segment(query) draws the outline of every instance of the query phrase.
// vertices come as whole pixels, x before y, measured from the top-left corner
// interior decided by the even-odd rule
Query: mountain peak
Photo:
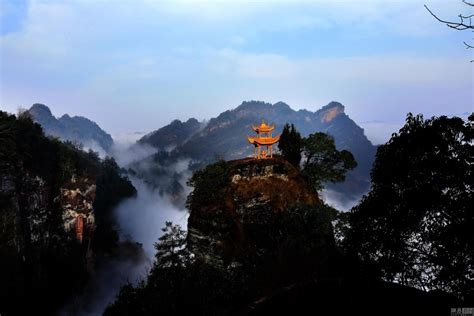
[[[51,110],[46,105],[38,103],[34,103],[36,104],[33,104],[28,112],[29,112],[35,117],[53,117]]]
[[[111,147],[113,143],[112,137],[104,131],[94,122],[84,117],[76,116],[71,117],[67,114],[65,114],[58,119],[54,117],[50,109],[45,105],[37,103],[30,108],[29,112],[32,116],[35,122],[39,123],[47,135],[57,137],[63,140],[75,141],[89,147],[90,144],[98,144],[101,148],[94,148],[96,151],[101,149],[108,151]]]
[[[200,122],[195,118],[190,118],[185,122],[189,124],[195,124]]]
[[[67,114],[65,114],[58,119],[60,120],[68,120],[73,119]]]
[[[272,106],[272,104],[261,101],[252,100],[248,101],[243,101],[237,108],[233,109],[238,111],[242,110],[256,110],[261,109],[268,108]]]
[[[163,150],[168,150],[177,146],[188,140],[189,138],[201,129],[202,125],[196,118],[191,118],[186,121],[182,121],[178,119],[173,120],[171,123],[143,136],[138,142],[142,144],[147,144],[158,149]]]
[[[280,101],[274,104],[273,105],[274,108],[284,112],[288,112],[293,111],[289,105],[284,102]]]
[[[326,123],[330,122],[331,121],[339,115],[344,113],[344,107],[341,103],[334,101],[333,101],[326,105],[326,106],[322,107],[320,111],[322,115],[321,118],[321,122]]]

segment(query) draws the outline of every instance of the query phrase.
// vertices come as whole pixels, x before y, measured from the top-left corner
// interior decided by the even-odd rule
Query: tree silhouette
[[[302,138],[299,132],[295,128],[294,124],[291,124],[291,127],[288,123],[284,126],[278,145],[278,147],[281,152],[282,156],[289,162],[298,168],[301,160]]]
[[[314,190],[317,191],[323,189],[323,183],[328,181],[333,182],[337,182],[344,181],[346,172],[355,168],[357,164],[352,154],[348,150],[337,151],[333,138],[325,133],[317,132],[318,133],[311,134],[303,140],[304,147],[303,148],[305,159],[302,172]]]
[[[415,116],[408,114],[405,126],[384,145],[379,147],[373,169],[371,190],[351,212],[349,221],[351,227],[346,239],[347,249],[355,251],[364,261],[376,265],[385,279],[427,290],[437,289],[447,291],[463,298],[472,297],[474,286],[474,213],[472,209],[474,202],[474,163],[473,128],[474,114],[466,122],[459,118],[442,117],[425,120],[421,115]]]

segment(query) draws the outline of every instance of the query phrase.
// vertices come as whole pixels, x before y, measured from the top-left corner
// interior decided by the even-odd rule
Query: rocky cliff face
[[[36,313],[48,315],[55,314],[55,309],[64,302],[67,297],[82,287],[93,267],[92,249],[99,254],[113,251],[117,243],[117,236],[111,211],[123,198],[131,196],[136,192],[133,186],[121,173],[119,168],[113,160],[109,158],[102,160],[93,152],[85,152],[69,143],[63,143],[45,136],[40,126],[32,121],[29,115],[22,114],[17,117],[0,110],[0,303],[0,313],[9,315],[30,314],[29,309],[35,308]],[[94,248],[90,245],[94,234]],[[20,304],[16,302],[28,302],[28,304]]]
[[[206,183],[200,183],[196,185],[189,204],[190,210],[190,216],[188,222],[188,247],[196,256],[217,266],[223,266],[239,264],[248,256],[253,256],[264,250],[273,247],[267,243],[272,237],[265,235],[265,227],[271,227],[281,214],[297,204],[313,205],[321,203],[317,195],[308,189],[297,169],[281,158],[264,160],[244,159],[222,163],[220,176],[225,181],[216,181],[215,186],[203,191],[200,186]],[[210,184],[215,181],[211,175]],[[209,169],[210,174],[215,172]],[[205,173],[199,176],[206,177]]]
[[[88,241],[92,240],[93,234],[95,227],[95,216],[93,206],[96,193],[96,185],[94,181],[86,177],[80,178],[73,176],[69,182],[60,189],[60,203],[62,211],[62,218],[66,232],[73,233],[76,240],[81,244],[85,239]]]
[[[189,122],[184,123],[176,121],[152,133],[140,141],[151,144],[157,148],[172,148],[176,146],[169,154],[160,152],[131,167],[137,174],[148,182],[160,187],[167,184],[163,179],[167,178],[174,179],[184,176],[183,174],[177,176],[175,169],[168,167],[173,163],[185,159],[189,159],[197,165],[205,165],[213,161],[218,157],[225,159],[238,159],[252,155],[253,149],[252,145],[247,142],[245,135],[252,133],[251,126],[260,122],[262,118],[276,125],[275,134],[281,133],[284,123],[293,123],[304,138],[314,132],[323,132],[333,136],[338,150],[348,150],[353,154],[358,164],[356,168],[348,173],[344,183],[330,184],[331,188],[340,194],[340,198],[350,200],[358,199],[368,190],[370,183],[370,172],[375,155],[376,149],[364,134],[364,130],[357,125],[344,111],[344,106],[338,102],[331,102],[315,112],[306,110],[294,110],[284,102],[279,102],[272,104],[259,101],[246,101],[234,109],[226,111],[208,121],[207,126],[196,128],[186,128],[190,126],[197,126],[197,122]],[[153,166],[153,172],[148,168],[141,170],[140,165]],[[170,190],[164,186],[163,190]]]
[[[91,240],[94,229],[95,217],[94,210],[92,206],[95,196],[96,184],[88,178],[80,178],[74,177],[57,190],[40,177],[25,173],[20,176],[5,174],[0,177],[0,194],[2,215],[2,226],[12,228],[10,239],[7,243],[13,246],[19,254],[27,252],[30,247],[42,247],[50,242],[52,238],[62,238],[61,231],[52,231],[48,229],[52,222],[61,221],[65,232],[70,240],[75,240],[79,243]]]

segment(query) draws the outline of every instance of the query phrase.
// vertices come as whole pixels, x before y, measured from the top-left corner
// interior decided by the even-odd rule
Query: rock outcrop
[[[257,160],[251,158],[226,162],[222,162],[219,170],[223,171],[219,176],[222,181],[208,179],[211,186],[213,181],[216,187],[205,189],[196,186],[189,202],[190,214],[188,221],[188,247],[196,256],[217,266],[225,266],[239,264],[248,256],[252,256],[273,245],[265,244],[271,236],[264,236],[265,227],[271,227],[281,214],[293,206],[301,204],[310,205],[321,203],[317,195],[308,188],[298,170],[284,159],[278,157],[273,159]],[[204,173],[200,177],[210,176]],[[206,185],[196,183],[197,186]],[[212,170],[207,171],[212,174]]]
[[[113,252],[117,246],[117,233],[111,211],[123,198],[132,196],[137,192],[128,179],[123,176],[117,164],[110,157],[102,160],[93,152],[84,152],[72,144],[59,141],[45,136],[39,124],[34,123],[29,115],[21,114],[17,117],[0,111],[0,302],[1,314],[31,314],[30,309],[35,309],[35,313],[47,315],[56,314],[56,309],[74,292],[82,288],[94,266],[92,248],[97,255]],[[28,304],[20,304],[16,302],[28,302]]]
[[[314,132],[323,132],[333,136],[338,150],[348,150],[353,154],[358,164],[356,168],[348,173],[345,182],[328,185],[332,190],[336,192],[343,203],[358,199],[369,190],[370,182],[370,172],[375,155],[376,149],[364,134],[364,130],[355,123],[345,112],[345,108],[341,103],[333,101],[316,111],[302,110],[294,110],[284,102],[280,102],[273,104],[257,101],[244,102],[234,109],[226,111],[208,121],[205,126],[199,126],[198,122],[194,120],[183,122],[176,121],[144,137],[140,142],[151,145],[160,150],[167,150],[175,148],[168,153],[161,152],[146,158],[141,162],[131,166],[138,176],[150,183],[165,190],[169,190],[169,183],[174,184],[174,181],[164,181],[165,177],[170,179],[183,178],[187,175],[170,167],[171,164],[184,159],[190,159],[194,165],[204,166],[212,162],[216,156],[228,160],[251,156],[253,151],[252,145],[248,143],[245,137],[251,130],[251,126],[262,119],[276,125],[275,134],[280,134],[286,122],[294,125],[304,138]],[[142,164],[148,168],[141,168]],[[151,173],[149,166],[153,166]]]
[[[92,239],[95,226],[95,216],[93,206],[96,193],[96,185],[94,181],[88,178],[80,178],[72,177],[65,187],[62,187],[60,197],[62,211],[62,218],[66,232],[73,232],[77,241],[81,244],[85,239],[89,241]]]

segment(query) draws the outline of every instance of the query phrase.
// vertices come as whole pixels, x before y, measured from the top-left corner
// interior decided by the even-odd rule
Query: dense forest
[[[40,125],[33,122],[28,113],[21,113],[17,116],[0,111],[0,295],[0,314],[5,315],[23,315],[33,311],[42,315],[53,314],[71,294],[79,292],[84,285],[94,267],[94,258],[107,253],[112,256],[117,246],[118,238],[117,226],[111,215],[112,209],[123,199],[137,194],[135,189],[112,158],[100,159],[94,151],[83,151],[80,146],[69,142],[65,143],[45,136]],[[88,233],[83,234],[76,225],[76,230],[66,229],[65,212],[71,207],[70,203],[76,203],[78,208],[84,205],[92,210],[85,224],[90,226]],[[66,201],[67,194],[73,197],[71,201]],[[80,237],[76,236],[77,231],[81,233]],[[81,219],[88,214],[81,214]]]
[[[194,188],[187,203],[191,213],[187,232],[169,222],[163,230],[164,234],[156,244],[156,260],[148,278],[136,286],[128,284],[123,287],[115,303],[106,310],[105,315],[153,315],[162,313],[210,315],[245,315],[288,312],[292,313],[310,310],[316,315],[358,313],[366,315],[389,315],[415,314],[444,315],[449,313],[450,307],[471,305],[474,301],[474,249],[473,178],[474,161],[473,132],[474,114],[466,121],[456,117],[435,117],[428,120],[409,114],[404,127],[385,144],[379,147],[371,177],[371,190],[351,212],[341,213],[319,201],[302,203],[288,194],[302,178],[315,195],[324,183],[344,180],[345,173],[357,164],[350,153],[336,150],[332,138],[319,132],[302,139],[293,126],[285,125],[280,146],[282,154],[299,172],[294,181],[274,185],[274,200],[283,195],[284,211],[274,212],[277,207],[271,200],[263,201],[251,192],[259,185],[260,191],[286,177],[291,179],[292,169],[277,158],[273,163],[220,161],[194,173],[189,182]],[[242,253],[228,248],[229,239],[248,250]],[[246,177],[251,185],[246,191],[239,185]],[[215,252],[220,250],[221,260],[215,260]],[[203,230],[209,234],[203,238]]]
[[[370,190],[350,212],[341,212],[325,204],[318,194],[326,184],[343,181],[347,173],[358,165],[354,157],[348,150],[338,150],[332,137],[319,131],[304,137],[290,123],[284,126],[279,148],[281,155],[271,159],[220,160],[194,172],[187,184],[194,188],[185,202],[190,214],[187,230],[167,221],[161,238],[157,240],[155,260],[147,277],[137,284],[125,283],[116,299],[105,311],[105,315],[153,315],[163,313],[209,315],[251,315],[283,312],[301,313],[310,309],[316,314],[324,315],[337,309],[336,314],[359,313],[378,316],[381,309],[391,308],[386,314],[397,315],[411,313],[447,314],[450,307],[468,305],[474,303],[474,267],[473,160],[474,114],[466,120],[441,116],[429,119],[409,114],[404,127],[385,144],[378,147],[372,172]],[[53,314],[73,295],[81,292],[101,256],[114,256],[120,246],[118,228],[111,211],[121,200],[136,195],[136,190],[112,158],[99,158],[97,153],[83,150],[80,145],[47,137],[27,113],[13,115],[0,111],[0,280],[1,313],[6,315],[24,314],[34,310],[42,314]],[[84,232],[78,228],[78,218],[86,217]],[[72,206],[81,214],[71,213]]]

